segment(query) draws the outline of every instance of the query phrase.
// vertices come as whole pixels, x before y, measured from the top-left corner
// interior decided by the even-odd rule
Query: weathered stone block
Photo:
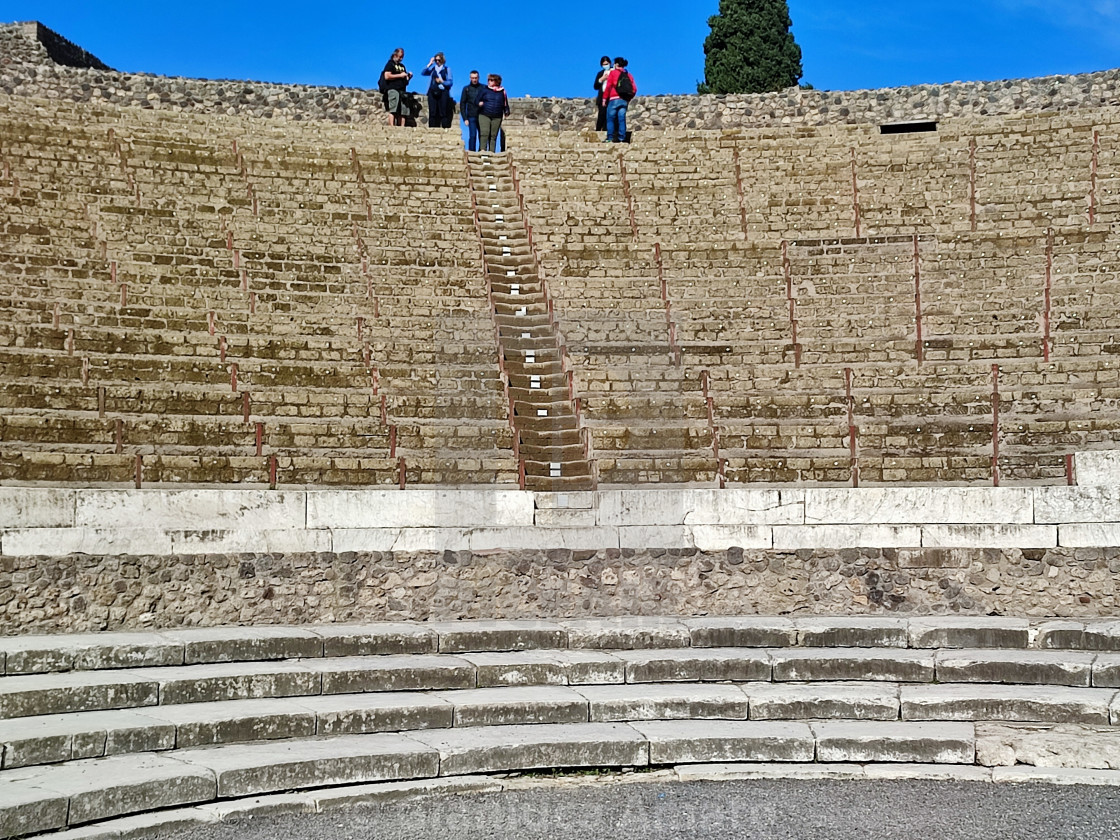
[[[567,631],[557,623],[544,621],[504,620],[493,621],[434,622],[426,626],[437,634],[439,651],[443,653],[454,653],[488,651],[513,651],[529,649],[554,649],[567,647]]]
[[[934,679],[935,661],[932,652],[901,650],[882,651],[871,649],[796,649],[771,651],[774,681],[835,681],[865,680],[895,682],[929,682]]]
[[[343,694],[382,691],[408,691],[465,688],[476,688],[475,668],[462,658],[446,656],[401,656],[355,657],[306,663],[322,675],[322,694]]]
[[[1073,686],[1089,687],[1091,683],[1094,654],[1067,652],[987,650],[939,650],[936,656],[937,680],[942,683],[973,682]]]
[[[936,487],[935,486],[844,489],[805,489],[805,520],[807,524],[891,524],[906,525],[929,524],[1029,524],[1048,521],[1034,519],[1034,498],[1032,489],[1013,488]]]
[[[812,719],[894,720],[899,718],[900,700],[897,686],[860,683],[816,683],[808,685],[756,683],[740,686],[749,699],[751,720]]]
[[[797,630],[793,620],[787,618],[749,617],[718,617],[683,619],[682,623],[690,630],[692,648],[731,647],[762,648],[792,646],[797,644]]]
[[[713,762],[806,762],[813,760],[815,744],[813,734],[808,725],[797,723],[762,723],[739,721],[649,721],[631,725],[649,741],[650,764],[655,765]]]
[[[951,684],[924,686],[901,686],[902,718],[906,720],[991,721],[1034,721],[1058,723],[1107,723],[1109,719],[1109,704],[1115,694],[1108,690],[1042,686]]]
[[[430,627],[416,624],[387,622],[365,625],[323,625],[307,628],[322,640],[324,657],[337,657],[396,654],[419,654],[436,653],[438,649],[438,637]]]
[[[905,619],[869,617],[815,617],[795,619],[799,646],[808,647],[908,647],[907,623]]]
[[[626,665],[626,683],[641,683],[691,681],[693,682],[770,680],[771,676],[770,658],[766,652],[737,648],[717,648],[691,649],[620,651],[616,654]]]
[[[307,511],[306,526],[313,529],[460,528],[473,528],[484,522],[491,527],[531,528],[534,521],[534,501],[531,493],[514,490],[497,490],[411,489],[406,492],[391,490],[325,490],[311,491],[306,494]]]
[[[166,631],[162,635],[171,642],[184,646],[184,664],[262,661],[321,657],[323,653],[323,640],[310,629],[262,625],[254,627],[228,627],[194,628]]]
[[[730,719],[745,720],[748,715],[748,699],[738,687],[713,685],[644,684],[616,686],[585,686],[577,689],[589,705],[589,719],[594,722],[607,721],[713,719]]]
[[[674,618],[643,617],[619,619],[606,618],[596,619],[574,619],[558,622],[567,630],[569,647],[575,649],[658,649],[690,646],[691,635],[687,626]]]
[[[394,693],[355,695],[329,695],[300,698],[295,703],[313,713],[316,721],[315,734],[321,736],[399,732],[421,729],[449,727],[453,725],[453,708],[451,704],[432,695],[403,691]]]
[[[561,687],[517,687],[513,688],[493,688],[445,692],[436,692],[433,696],[454,706],[454,726],[481,726],[580,723],[588,722],[588,706],[586,698],[573,689]]]
[[[1026,649],[1030,643],[1030,623],[1025,619],[975,616],[939,616],[935,617],[910,619],[910,647],[915,648],[999,648]]]
[[[972,724],[946,723],[918,724],[912,723],[827,721],[811,724],[817,743],[817,760],[828,762],[906,762],[929,764],[973,764],[975,757],[975,733]]]

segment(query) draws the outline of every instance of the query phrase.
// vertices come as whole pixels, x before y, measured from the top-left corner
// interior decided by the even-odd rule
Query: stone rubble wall
[[[639,130],[684,129],[741,129],[842,124],[880,124],[1120,105],[1120,68],[1086,74],[985,82],[966,82],[859,91],[819,91],[794,88],[771,94],[714,96],[683,95],[640,97],[630,106],[630,123]],[[0,90],[10,94],[90,102],[105,101],[124,106],[287,119],[356,122],[384,119],[381,97],[376,90],[239,81],[202,80],[111,71],[98,60],[40,24],[0,25]],[[534,127],[552,130],[593,129],[596,108],[590,98],[527,98],[512,100],[508,127]]]

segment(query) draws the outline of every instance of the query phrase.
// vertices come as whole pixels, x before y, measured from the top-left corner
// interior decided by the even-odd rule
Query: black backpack
[[[635,98],[636,92],[632,77],[628,71],[623,69],[617,79],[615,89],[620,98],[628,102]]]

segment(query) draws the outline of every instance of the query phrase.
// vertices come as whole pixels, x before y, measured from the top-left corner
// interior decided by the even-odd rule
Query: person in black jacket
[[[479,120],[478,99],[484,89],[480,82],[479,71],[470,71],[470,83],[462,88],[459,105],[461,117],[468,127],[468,140],[467,147],[468,151],[477,151],[479,143]]]
[[[385,106],[388,113],[388,124],[392,126],[401,126],[405,125],[406,116],[410,113],[406,101],[405,93],[412,73],[408,72],[403,63],[404,49],[397,47],[385,65],[379,85],[384,97]]]
[[[502,86],[502,77],[497,74],[488,74],[488,87],[481,92],[478,102],[481,151],[499,152],[498,138],[503,117],[509,115],[510,111],[508,100],[505,90]]]
[[[595,131],[606,131],[606,106],[603,101],[603,88],[607,78],[612,68],[612,63],[609,56],[604,55],[601,59],[601,68],[594,81],[594,88],[596,92],[597,115]]]

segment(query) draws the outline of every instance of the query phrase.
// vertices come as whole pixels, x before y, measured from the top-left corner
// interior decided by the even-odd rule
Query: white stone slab
[[[1063,547],[1080,548],[1112,547],[1120,545],[1120,523],[1081,523],[1057,526],[1058,536],[1058,544]]]
[[[305,494],[301,491],[238,490],[221,489],[143,490],[82,490],[77,495],[75,511],[75,525],[94,528],[133,528],[142,523],[145,528],[175,530],[215,530],[239,528],[284,529],[305,527]]]
[[[307,528],[448,528],[488,526],[493,527],[532,526],[534,519],[534,502],[532,493],[515,490],[494,490],[417,489],[413,490],[340,490],[308,491],[307,496]]]
[[[545,550],[558,548],[578,550],[594,550],[619,546],[618,530],[610,527],[582,528],[544,528],[531,527],[480,528],[471,532],[469,538],[469,548],[473,551],[512,550]]]
[[[63,556],[71,554],[110,555],[172,554],[172,536],[167,531],[130,528],[109,529],[91,528],[35,528],[33,529],[7,531],[0,535],[0,549],[4,556]]]
[[[1081,452],[1075,454],[1075,478],[1078,486],[1120,486],[1120,451],[1113,450],[1109,451],[1099,451]]]
[[[677,777],[681,781],[773,780],[855,780],[865,778],[864,765],[852,764],[805,763],[716,763],[712,764],[682,765],[675,768]]]
[[[639,550],[649,548],[675,549],[696,548],[692,527],[681,525],[658,526],[654,525],[618,526],[618,548]]]
[[[854,524],[867,523],[890,524],[1029,524],[1033,522],[1033,492],[1028,488],[920,487],[899,487],[895,488],[827,489],[805,489],[805,520],[807,524]]]
[[[1110,487],[1053,487],[1035,488],[1035,522],[1042,524],[1094,523],[1120,523],[1120,486]]]
[[[736,488],[721,490],[712,489],[634,490],[604,491],[600,493],[599,517],[600,524],[626,526],[649,525],[741,525],[799,524],[804,521],[803,493],[798,490],[757,490]]]
[[[549,509],[580,510],[596,510],[598,506],[598,494],[592,491],[578,491],[574,492],[538,492],[533,494],[537,511]]]
[[[733,547],[752,549],[770,549],[773,543],[773,531],[771,527],[756,525],[698,525],[692,527],[694,543],[697,549],[708,552],[723,551]]]
[[[467,528],[364,528],[360,529],[336,529],[331,532],[333,549],[336,553],[361,552],[458,551],[470,549],[470,534]]]
[[[535,511],[535,523],[536,527],[553,528],[595,528],[598,523],[598,515],[596,510],[588,509],[545,508]]]
[[[76,491],[50,488],[0,487],[0,530],[15,528],[71,527],[74,523],[74,510]]]
[[[245,529],[172,532],[172,552],[177,555],[208,553],[319,553],[332,551],[332,536],[330,531],[260,529],[250,527]]]
[[[996,783],[1007,783],[1016,784],[1037,783],[1069,785],[1120,786],[1120,770],[1091,770],[1075,768],[1061,768],[1023,766],[992,768],[992,781]]]
[[[1058,528],[1051,525],[1019,525],[976,524],[972,525],[924,525],[921,529],[923,547],[944,548],[1052,548],[1058,545]]]
[[[916,548],[921,546],[921,529],[916,526],[871,524],[852,525],[774,526],[773,531],[773,548],[784,550],[807,549],[830,549],[860,547],[875,548]]]

